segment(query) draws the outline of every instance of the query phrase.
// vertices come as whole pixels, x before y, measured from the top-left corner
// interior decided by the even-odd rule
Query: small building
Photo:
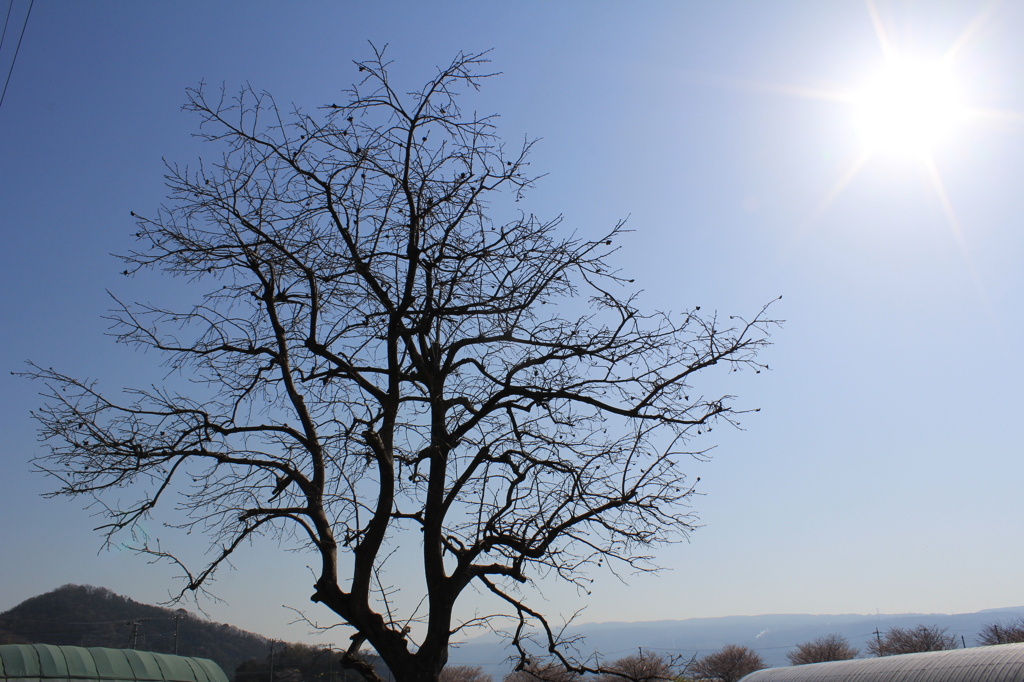
[[[229,682],[221,667],[209,659],[189,657],[125,649],[93,648],[39,644],[0,645],[0,682]]]
[[[1024,682],[1024,642],[944,651],[929,652],[764,669],[745,676],[741,682]]]

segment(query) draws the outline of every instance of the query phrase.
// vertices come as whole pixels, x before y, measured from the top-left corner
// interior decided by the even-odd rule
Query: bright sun
[[[751,89],[852,105],[853,121],[863,143],[862,150],[841,168],[839,177],[814,211],[807,224],[815,222],[873,158],[900,157],[918,162],[931,185],[953,231],[960,239],[961,229],[942,179],[937,160],[946,156],[936,153],[941,145],[966,124],[991,117],[1024,120],[1017,112],[1004,112],[985,109],[969,103],[971,87],[964,88],[953,66],[996,16],[997,2],[990,3],[971,20],[941,58],[931,61],[915,56],[908,46],[896,46],[889,39],[890,32],[874,0],[865,0],[884,61],[884,67],[865,80],[859,89],[827,89],[788,84],[775,84],[752,81],[745,85]]]
[[[887,152],[920,154],[927,153],[947,136],[962,117],[964,108],[960,92],[953,75],[942,64],[908,60],[894,61],[873,76],[855,97],[857,125],[867,148],[874,152]]]

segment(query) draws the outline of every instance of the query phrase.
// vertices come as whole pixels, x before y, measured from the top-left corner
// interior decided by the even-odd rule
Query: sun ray
[[[854,96],[852,92],[848,90],[822,88],[740,78],[698,73],[691,73],[690,78],[695,82],[726,89],[750,92],[761,92],[786,95],[807,99],[849,103],[853,101]]]
[[[996,11],[1003,5],[1003,0],[993,0],[975,16],[946,53],[942,57],[943,62],[952,62],[976,38],[983,27],[994,19]]]
[[[876,4],[873,0],[866,0],[867,9],[886,62],[891,62],[894,57],[894,53]]]
[[[931,155],[924,155],[922,160],[938,199],[943,212],[956,239],[962,253],[966,260],[968,257],[966,246],[961,226],[957,218],[935,162]]]
[[[952,206],[949,196],[937,167],[930,155],[925,155],[924,163],[939,203],[953,233],[961,256],[966,266],[976,293],[990,316],[995,332],[1005,341],[1006,339],[1001,321],[988,295],[968,249],[961,226]]]

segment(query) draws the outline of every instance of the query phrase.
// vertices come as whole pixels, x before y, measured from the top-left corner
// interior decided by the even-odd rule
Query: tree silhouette
[[[999,622],[984,625],[978,636],[979,642],[983,645],[990,645],[1011,643],[1024,642],[1024,618],[1019,618],[1006,622]]]
[[[636,654],[618,659],[606,667],[606,672],[599,676],[596,682],[670,682],[676,678],[673,661],[658,653],[651,651],[641,651]]]
[[[578,682],[581,676],[578,672],[568,669],[564,666],[546,661],[531,661],[524,664],[514,671],[508,674],[503,678],[503,682]]]
[[[486,674],[480,666],[448,666],[443,669],[439,678],[439,682],[493,682],[492,676]]]
[[[859,650],[851,646],[846,638],[837,634],[830,634],[802,644],[798,645],[796,650],[787,653],[787,657],[792,665],[797,665],[854,659],[859,654]]]
[[[736,682],[750,673],[767,667],[761,656],[754,651],[744,646],[734,645],[727,645],[719,651],[703,657],[693,663],[691,670],[697,680],[716,680],[720,682]]]
[[[34,365],[28,374],[46,384],[47,404],[35,414],[50,448],[36,463],[62,482],[54,494],[98,498],[110,543],[133,537],[135,550],[179,564],[189,591],[201,591],[237,548],[263,535],[312,551],[318,557],[312,598],[357,631],[341,662],[372,680],[378,677],[357,652],[367,642],[400,681],[435,680],[445,665],[450,638],[468,625],[503,616],[523,667],[533,638],[570,670],[587,669],[564,652],[565,642],[523,590],[543,575],[586,589],[588,568],[614,561],[632,570],[652,570],[651,548],[686,536],[695,520],[686,503],[695,492],[678,463],[687,456],[705,459],[709,448],[690,441],[718,423],[736,423],[730,398],[694,381],[700,372],[762,367],[757,358],[772,323],[762,310],[749,320],[688,310],[677,314],[640,312],[636,294],[609,259],[626,233],[621,222],[595,237],[561,233],[560,218],[545,220],[513,210],[533,181],[526,161],[532,142],[511,150],[496,138],[493,119],[460,109],[460,91],[479,87],[486,56],[461,54],[416,93],[396,92],[381,52],[357,66],[364,80],[348,92],[348,101],[309,113],[281,111],[270,95],[245,88],[235,96],[191,89],[186,109],[200,117],[202,137],[224,151],[217,162],[168,169],[169,203],[152,217],[137,216],[137,248],[124,256],[127,276],[147,268],[185,279],[204,294],[186,308],[120,303],[112,315],[118,342],[163,354],[173,375],[161,387],[130,389],[120,402],[91,382]],[[197,568],[140,531],[140,522],[177,495],[170,526],[208,534],[212,560]],[[470,586],[494,599],[496,616],[454,621],[455,603]],[[397,595],[384,576],[389,567],[415,561],[422,580]]]
[[[869,640],[867,647],[870,654],[877,656],[885,656],[920,652],[950,650],[958,648],[958,643],[955,636],[946,634],[947,628],[941,628],[934,626],[919,625],[914,628],[904,628],[894,627],[890,629],[882,636],[874,640]]]

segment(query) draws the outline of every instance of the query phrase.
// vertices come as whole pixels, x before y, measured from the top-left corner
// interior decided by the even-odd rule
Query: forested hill
[[[175,653],[175,640],[180,655],[208,658],[218,663],[230,678],[240,663],[250,659],[264,660],[270,649],[270,639],[247,632],[233,626],[211,622],[187,612],[142,604],[101,587],[66,585],[50,592],[30,598],[0,615],[0,644],[19,643],[38,643],[119,648],[131,648],[166,653]]]

